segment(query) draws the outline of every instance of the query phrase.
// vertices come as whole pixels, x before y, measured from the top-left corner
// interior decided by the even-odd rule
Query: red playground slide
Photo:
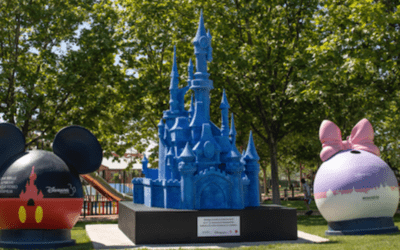
[[[119,201],[123,199],[125,198],[115,190],[111,190],[113,189],[112,187],[105,184],[97,179],[101,177],[96,176],[93,174],[86,174],[80,176],[86,181],[102,195],[111,201]]]

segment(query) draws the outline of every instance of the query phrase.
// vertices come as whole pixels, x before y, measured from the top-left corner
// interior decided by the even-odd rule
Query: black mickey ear
[[[6,123],[1,123],[0,126],[0,169],[3,164],[10,158],[16,154],[24,152],[25,146],[25,138],[23,134],[17,127],[12,124]]]
[[[102,149],[98,141],[94,135],[88,130],[82,127],[74,125],[64,128],[57,133],[53,142],[53,152],[63,160],[68,166],[73,168],[80,174],[86,174],[97,170],[100,166],[103,158]]]

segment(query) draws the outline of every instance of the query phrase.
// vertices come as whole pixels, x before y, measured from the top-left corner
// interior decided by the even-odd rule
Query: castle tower
[[[173,147],[170,147],[166,156],[166,167],[171,173],[171,179],[176,179],[177,177],[176,169],[174,168],[175,166],[175,156]]]
[[[194,50],[196,57],[196,72],[194,75],[195,79],[191,83],[190,89],[194,90],[195,96],[195,111],[194,116],[190,124],[190,126],[192,133],[192,139],[196,142],[200,139],[198,135],[202,134],[201,133],[203,123],[209,123],[210,119],[210,100],[209,93],[212,88],[213,90],[213,82],[207,78],[210,76],[207,72],[207,61],[211,61],[212,57],[211,52],[211,36],[209,33],[207,34],[204,26],[203,15],[201,11],[198,29],[195,37],[193,41],[194,46]]]
[[[249,141],[248,144],[247,149],[243,158],[243,159],[246,163],[245,168],[245,172],[248,177],[250,181],[248,192],[249,193],[248,198],[249,206],[254,207],[259,206],[259,189],[258,174],[260,170],[258,162],[259,158],[260,159],[256,151],[252,135],[252,131],[250,131]]]
[[[163,138],[167,132],[165,130],[165,125],[162,118],[160,121],[158,125],[159,147],[159,152],[158,171],[158,178],[161,179],[169,179],[171,176],[171,172],[166,166],[167,141]]]
[[[221,159],[222,165],[219,166],[220,169],[224,171],[226,164],[224,164],[228,159],[226,158],[229,153],[231,150],[232,145],[229,139],[229,116],[228,114],[230,106],[227,99],[225,92],[225,90],[223,90],[222,98],[220,106],[221,112],[221,124],[220,135],[215,137],[221,147]]]
[[[143,156],[142,162],[141,160],[142,164],[142,171],[145,176],[148,177],[147,171],[148,169],[148,158],[147,160],[145,153]]]
[[[190,139],[190,133],[188,121],[187,117],[177,117],[174,125],[171,129],[170,131],[171,135],[171,139],[173,146],[175,154],[173,155],[178,156],[179,156],[185,146],[185,145],[187,141],[189,137]],[[172,171],[173,175],[173,179],[180,179],[180,175],[179,175],[177,162],[176,160]]]
[[[233,144],[230,151],[227,156],[227,161],[226,166],[227,164],[225,171],[231,175],[232,175],[232,192],[231,196],[232,204],[232,209],[243,209],[244,207],[243,187],[242,180],[242,176],[243,166],[241,162],[240,163],[241,156],[240,152],[238,150],[235,145],[236,144]]]
[[[194,163],[195,157],[193,152],[190,147],[189,142],[186,145],[179,158],[181,161],[179,164],[179,170],[181,174],[181,198],[183,209],[194,209],[194,192],[193,175],[196,170]]]

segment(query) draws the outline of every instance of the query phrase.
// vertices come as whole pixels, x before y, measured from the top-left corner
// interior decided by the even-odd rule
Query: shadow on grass
[[[85,225],[92,224],[118,224],[118,219],[110,221],[98,221],[82,222],[77,222],[73,229],[75,228],[80,229],[85,229]]]
[[[400,222],[400,214],[395,214],[394,219],[395,224],[396,222]]]
[[[320,226],[326,225],[326,227],[328,223],[327,222],[322,216],[309,216],[301,215],[297,216],[298,224],[309,226],[307,225],[322,225]],[[400,214],[395,214],[394,218],[393,219],[395,223],[400,223]]]
[[[87,250],[94,249],[92,245],[92,242],[87,242],[89,243],[77,243],[76,245],[68,247],[60,248],[57,249],[66,250]]]
[[[342,242],[340,241],[336,241],[338,240],[333,241],[331,240],[327,242],[317,243],[315,244],[322,245],[327,245],[338,244]]]
[[[298,225],[311,226],[327,226],[328,223],[327,222],[322,216],[297,216],[297,221]]]
[[[295,208],[298,210],[307,210],[304,200],[292,200],[284,201],[286,200],[281,200],[281,205],[287,207]],[[314,200],[313,200],[310,205],[310,209],[313,210],[318,210],[318,208],[317,208]],[[272,200],[267,200],[262,203],[264,204],[273,204]]]

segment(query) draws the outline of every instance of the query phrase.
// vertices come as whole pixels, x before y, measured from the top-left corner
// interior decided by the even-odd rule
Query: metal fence
[[[87,216],[96,215],[117,215],[119,212],[119,205],[118,201],[88,201],[84,200],[84,203],[81,211],[81,215],[85,217]]]
[[[84,198],[85,201],[108,201],[110,200],[100,194],[96,194],[98,195],[85,195]]]

